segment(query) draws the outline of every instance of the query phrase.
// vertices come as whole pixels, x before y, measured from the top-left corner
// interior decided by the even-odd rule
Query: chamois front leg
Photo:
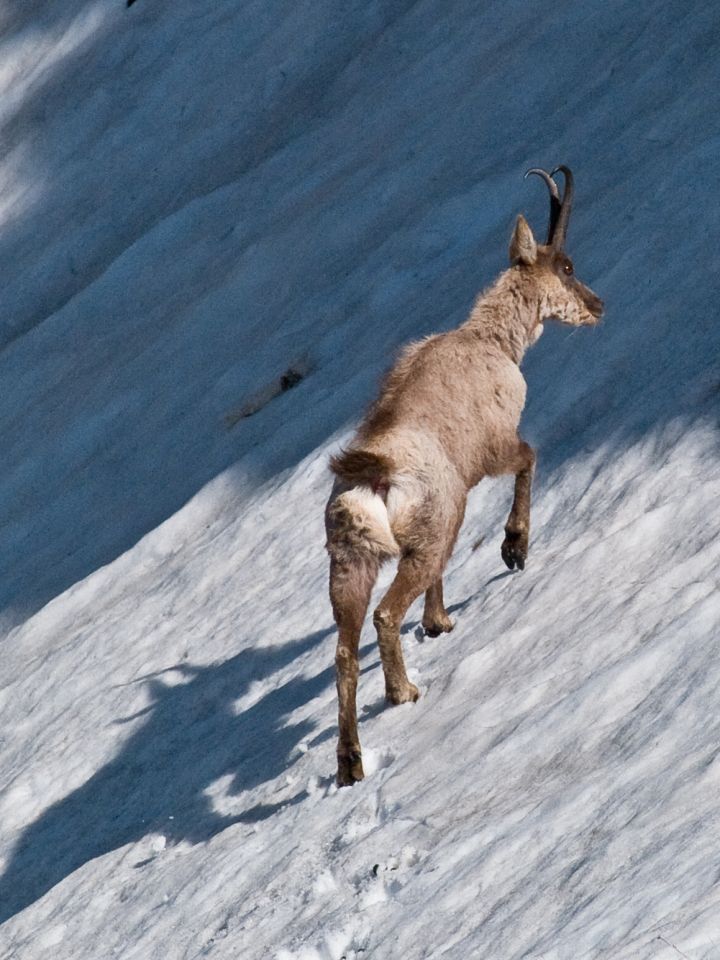
[[[436,637],[445,632],[450,632],[454,627],[454,623],[447,612],[444,603],[442,578],[438,578],[426,591],[422,626],[426,634],[431,637]]]
[[[531,447],[523,441],[519,441],[513,468],[516,478],[513,504],[505,528],[506,535],[501,548],[502,558],[509,569],[517,568],[523,571],[527,559],[530,524],[530,506],[532,477],[535,461],[535,454]]]

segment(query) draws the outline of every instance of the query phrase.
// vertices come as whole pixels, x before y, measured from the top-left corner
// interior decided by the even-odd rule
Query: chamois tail
[[[330,458],[330,469],[342,480],[351,484],[367,484],[373,486],[379,483],[388,482],[395,468],[391,459],[387,456],[360,449],[350,449]]]

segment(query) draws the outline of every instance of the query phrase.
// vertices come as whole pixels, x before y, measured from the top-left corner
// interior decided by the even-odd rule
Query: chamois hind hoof
[[[508,533],[505,538],[501,547],[501,552],[502,558],[508,568],[512,570],[516,568],[519,570],[524,570],[526,560],[528,551],[528,542],[527,535],[522,533],[516,534]]]
[[[431,621],[422,621],[422,627],[426,635],[432,638],[436,638],[442,633],[449,633],[454,629],[455,623],[447,615],[444,617],[440,617]]]
[[[386,701],[393,705],[399,705],[408,702],[416,702],[419,698],[420,694],[418,688],[413,684],[409,682],[401,688],[386,689]]]
[[[362,763],[362,757],[360,752],[354,752],[347,756],[342,756],[338,755],[338,769],[336,779],[337,787],[350,786],[364,779],[364,773]]]

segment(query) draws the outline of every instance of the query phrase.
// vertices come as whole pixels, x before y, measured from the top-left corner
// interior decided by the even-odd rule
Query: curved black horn
[[[546,244],[552,243],[562,206],[559,195],[558,187],[551,175],[541,168],[531,168],[524,175],[525,178],[532,174],[539,176],[546,184],[550,192],[550,212]]]
[[[565,183],[560,211],[552,241],[553,246],[558,250],[562,250],[564,247],[568,223],[572,207],[574,183],[572,172],[566,165],[559,165],[552,170],[551,175],[552,176],[559,172],[563,173]]]

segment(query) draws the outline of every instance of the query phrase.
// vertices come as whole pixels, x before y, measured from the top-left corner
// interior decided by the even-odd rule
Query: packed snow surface
[[[3,281],[0,351],[0,574],[0,956],[5,960],[216,960],[420,960],[426,958],[501,960],[712,960],[720,957],[720,614],[718,210],[720,8],[715,4],[605,2],[238,0],[25,0],[0,6],[0,270]],[[410,675],[423,693],[417,704],[387,709],[371,622],[363,634],[359,705],[367,778],[352,789],[335,789],[334,645],[322,516],[330,485],[326,459],[348,436],[401,343],[463,321],[477,292],[504,268],[511,223],[523,210],[541,235],[548,201],[541,182],[521,179],[528,166],[563,163],[576,172],[576,202],[568,242],[579,275],[607,301],[606,320],[595,330],[549,328],[523,364],[530,391],[522,433],[538,450],[530,560],[522,575],[504,570],[499,551],[513,480],[485,481],[476,489],[444,584],[455,632],[434,640],[418,631],[419,603],[410,610],[403,638]]]

